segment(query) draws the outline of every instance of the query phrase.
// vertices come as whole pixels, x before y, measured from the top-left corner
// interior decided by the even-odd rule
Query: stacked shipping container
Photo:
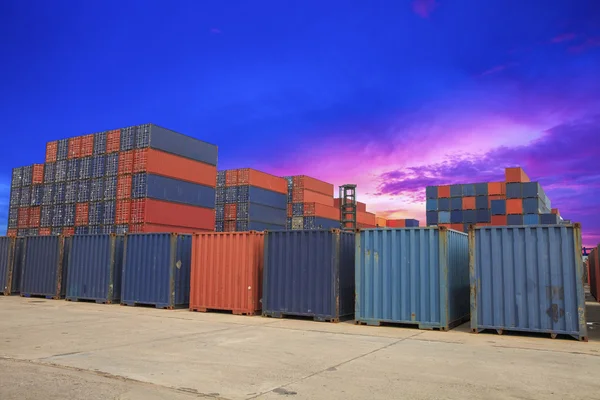
[[[378,226],[377,222],[377,218],[375,214],[367,212],[365,203],[360,202],[356,201],[356,216],[357,228],[374,228]],[[334,206],[338,209],[338,213],[341,219],[341,200],[338,198],[334,198]]]
[[[335,206],[333,197],[334,193],[334,186],[326,182],[304,175],[286,177],[288,184],[287,216],[286,227],[289,230],[306,230],[336,228],[340,228],[340,215],[339,206]]]
[[[8,234],[14,236],[61,234],[86,234],[140,232],[185,232],[213,230],[216,180],[217,150],[215,146],[152,124],[147,124],[50,142],[46,145],[46,163],[14,169],[11,187]]]
[[[461,231],[467,231],[469,225],[490,226],[553,224],[557,224],[561,222],[558,212],[551,212],[551,203],[538,182],[530,182],[524,171],[520,168],[506,168],[505,182],[498,182],[436,186],[427,187],[426,196],[427,226],[442,226]]]
[[[285,229],[286,219],[286,203],[287,183],[285,179],[252,169],[234,169],[218,172],[215,200],[216,204],[216,218],[215,231],[220,232],[248,231],[280,230]]]

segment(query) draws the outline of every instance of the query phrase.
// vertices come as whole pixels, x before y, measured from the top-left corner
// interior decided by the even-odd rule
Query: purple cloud
[[[551,43],[555,43],[556,44],[571,41],[577,37],[578,36],[574,33],[566,33],[559,35],[551,39]]]
[[[423,18],[428,18],[438,5],[438,3],[434,0],[414,0],[412,4],[412,8],[415,13]]]

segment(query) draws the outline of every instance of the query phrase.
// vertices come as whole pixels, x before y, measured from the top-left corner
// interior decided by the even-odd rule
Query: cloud
[[[433,12],[437,8],[438,4],[435,0],[414,0],[412,4],[413,11],[418,15],[424,18],[428,18]]]
[[[223,32],[220,29],[216,28],[211,28],[209,32],[212,34],[220,34]]]
[[[515,66],[519,64],[516,63],[506,63],[508,64],[499,65],[489,69],[480,74],[480,76],[483,76],[498,73]]]
[[[550,42],[555,44],[562,43],[574,40],[576,37],[577,39],[577,34],[573,33],[565,33],[552,38]]]
[[[569,47],[569,51],[572,53],[582,53],[596,47],[600,47],[600,36],[596,37],[592,37],[588,38],[583,42],[577,45],[576,45]]]

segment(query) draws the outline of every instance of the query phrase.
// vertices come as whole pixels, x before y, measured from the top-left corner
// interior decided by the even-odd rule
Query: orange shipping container
[[[45,162],[48,163],[52,162],[56,162],[57,158],[58,142],[56,141],[51,141],[53,142],[48,142],[46,146],[46,153]]]
[[[238,182],[238,170],[236,169],[234,170],[226,170],[225,174],[226,178],[226,186],[229,187],[233,186],[237,186]]]
[[[215,223],[215,210],[207,208],[193,206],[145,198],[147,199],[141,199],[133,200],[131,204],[131,222],[135,224],[138,223],[147,223],[157,225],[186,227],[200,231],[214,231]]]
[[[366,209],[366,205],[365,203],[359,202],[357,200],[356,205],[357,212],[367,212]],[[341,202],[339,198],[335,198],[334,201],[334,207],[338,208],[339,209],[341,205]]]
[[[506,226],[507,224],[507,216],[505,215],[492,215],[491,220],[491,225],[494,226]]]
[[[189,234],[199,232],[204,230],[197,229],[186,227],[175,226],[144,223],[139,223],[135,224],[129,224],[129,232],[132,233],[182,233]]]
[[[235,232],[237,229],[237,225],[236,221],[224,221],[224,232]]]
[[[450,229],[462,232],[464,232],[464,226],[461,222],[460,224],[452,224],[450,225]]]
[[[44,180],[44,164],[34,164],[32,170],[32,184],[42,184]]]
[[[47,236],[51,235],[51,228],[40,228],[39,231],[39,235],[42,236]]]
[[[385,218],[381,217],[376,217],[376,225],[379,227],[386,227],[387,225],[387,220]]]
[[[334,186],[331,184],[308,176],[304,175],[293,176],[293,189],[304,189],[323,194],[332,197],[334,196]]]
[[[514,167],[516,168],[506,168],[505,171],[505,178],[507,183],[519,183],[519,182],[523,183],[530,182],[529,178],[522,168],[518,167]]]
[[[406,227],[406,220],[404,219],[388,219],[387,222],[387,227],[392,228],[401,228]]]
[[[317,203],[311,202],[313,203],[304,203],[304,216],[313,216],[325,218],[335,220],[340,220],[340,212],[339,208],[332,207]]]
[[[253,169],[246,168],[238,170],[237,181],[237,185],[248,185],[261,188],[283,194],[287,194],[287,187],[288,183],[286,179],[272,175]]]
[[[292,203],[288,203],[287,206],[287,217],[292,217],[293,215],[293,207]]]
[[[133,160],[133,173],[144,172],[212,187],[216,187],[216,183],[217,167],[154,149],[141,149],[134,151]]]
[[[445,185],[443,186],[439,186],[438,189],[438,197],[441,198],[449,198],[451,197],[450,192],[450,187],[449,185]]]
[[[304,189],[293,189],[292,195],[294,203],[317,203],[322,204],[333,207],[333,197],[328,196],[324,194],[319,193]]]
[[[264,233],[252,231],[248,232],[224,233],[201,233],[193,235],[190,286],[190,310],[205,312],[211,310],[224,310],[231,311],[235,314],[254,315],[261,311],[262,283],[264,243]]]
[[[75,231],[75,228],[73,227],[64,227],[62,231],[62,234],[65,236],[73,236]]]
[[[236,220],[237,218],[237,204],[235,203],[233,204],[225,204],[224,209],[224,219],[227,220]]]
[[[40,225],[41,207],[31,207],[29,210],[29,221],[28,226],[31,228],[38,228]]]
[[[76,206],[75,226],[84,226],[88,225],[89,209],[89,203],[78,203]]]
[[[70,138],[68,141],[68,158],[71,159],[80,158],[81,156],[81,143],[82,138],[80,137],[73,137],[75,138]]]
[[[370,226],[375,227],[376,225],[376,215],[372,213],[358,212],[356,217],[357,219],[357,224],[369,225]]]
[[[115,129],[117,130],[112,130],[107,132],[106,139],[106,152],[109,153],[118,152],[120,149],[120,129]]]
[[[558,208],[552,208],[551,211],[552,214],[556,214],[556,215],[560,216],[560,213]]]
[[[521,199],[507,199],[506,202],[506,210],[507,214],[523,214],[523,200]]]
[[[94,141],[94,135],[93,134],[89,135],[82,136],[81,141],[81,157],[88,157],[93,155]]]
[[[7,236],[10,237],[16,237],[17,235],[17,229],[8,229],[7,232]]]
[[[506,183],[504,182],[491,182],[489,183],[488,184],[488,195],[505,195],[506,193]]]
[[[131,220],[131,200],[119,200],[116,202],[115,223],[118,224],[129,224]]]
[[[17,227],[20,229],[29,227],[29,207],[22,207],[18,209],[17,216]]]
[[[120,200],[123,199],[127,199],[131,198],[132,180],[132,175],[123,175],[117,177],[117,187],[116,198]]]
[[[118,175],[127,174],[131,174],[133,171],[133,151],[127,151],[123,152],[120,152],[119,156],[118,165]]]
[[[463,210],[475,210],[476,208],[476,198],[474,197],[463,197],[462,200],[462,204]]]

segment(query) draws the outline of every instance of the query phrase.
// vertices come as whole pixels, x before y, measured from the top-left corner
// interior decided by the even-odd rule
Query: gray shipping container
[[[92,300],[98,303],[108,303],[119,302],[121,293],[121,286],[123,251],[123,237],[114,235],[77,235],[73,237],[68,259],[66,299],[71,301],[86,300]]]
[[[66,276],[65,266],[65,253],[68,253],[68,245],[69,239],[66,239],[62,236],[35,236],[26,238],[24,243],[23,267],[21,285],[21,296],[29,297],[34,296],[39,296],[48,298],[57,299],[64,297]]]
[[[581,249],[581,229],[579,224],[569,225],[548,225],[501,227],[476,227],[469,230],[470,252],[471,311],[471,328],[475,333],[488,329],[501,333],[505,330],[551,334],[553,338],[560,334],[570,335],[580,340],[587,340],[587,332],[583,283],[583,263]]]
[[[413,324],[422,329],[434,329],[447,330],[469,320],[469,254],[467,234],[442,227],[424,228],[374,229],[361,230],[357,233],[356,248],[356,292],[355,313],[357,322],[372,325],[379,325],[383,323]]]
[[[313,317],[316,321],[339,321],[340,317],[353,315],[354,309],[354,233],[332,229],[328,230],[268,231],[265,236],[263,283],[263,315],[278,318],[288,315]]]
[[[17,239],[13,237],[0,237],[0,294],[9,295],[13,293],[13,285],[15,254],[15,244]]]

